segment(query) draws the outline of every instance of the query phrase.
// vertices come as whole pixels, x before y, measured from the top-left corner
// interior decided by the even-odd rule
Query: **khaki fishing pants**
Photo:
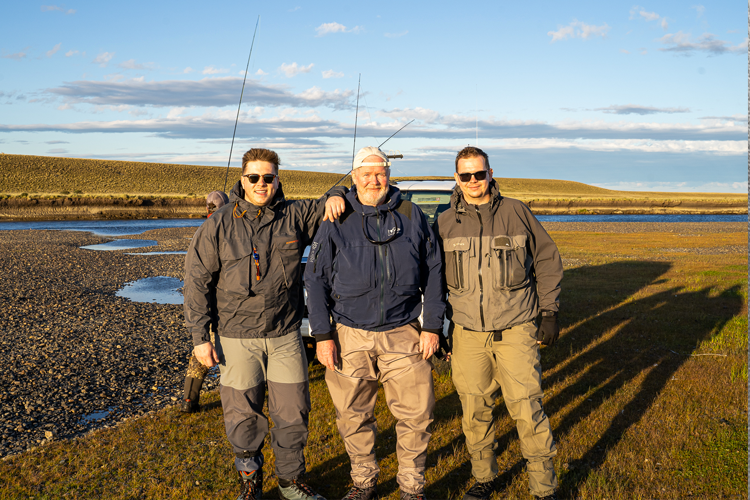
[[[268,389],[268,410],[274,426],[271,432],[271,446],[276,457],[276,477],[289,480],[299,478],[305,471],[305,460],[303,452],[308,436],[308,415],[311,408],[308,383],[308,366],[299,330],[277,338],[239,339],[216,336],[216,348],[220,361],[221,384],[220,391],[226,433],[236,455],[235,464],[237,470],[252,471],[262,468],[263,460],[262,449],[265,438],[269,431],[268,419],[263,413],[266,385]]]
[[[551,494],[558,485],[554,470],[553,459],[557,452],[549,421],[542,408],[541,370],[539,349],[536,339],[536,327],[533,321],[502,331],[502,341],[493,341],[493,332],[475,332],[454,324],[452,355],[451,360],[453,381],[462,403],[463,413],[462,425],[472,465],[472,473],[478,481],[483,482],[496,478],[498,472],[496,456],[495,428],[492,412],[501,390],[510,415],[516,422],[522,452],[527,462],[530,490],[533,495],[544,496]]]
[[[396,449],[399,466],[397,481],[402,491],[409,493],[423,492],[425,481],[424,476],[427,448],[431,434],[429,427],[433,420],[434,396],[431,364],[422,358],[419,348],[420,333],[410,324],[385,332],[375,332],[347,327],[339,324],[333,336],[341,361],[335,372],[326,369],[326,382],[336,409],[336,421],[352,465],[351,477],[355,486],[367,488],[376,484],[379,472],[375,454],[376,421],[374,413],[378,389],[378,378],[382,382],[388,408],[398,421],[395,427],[397,439]]]

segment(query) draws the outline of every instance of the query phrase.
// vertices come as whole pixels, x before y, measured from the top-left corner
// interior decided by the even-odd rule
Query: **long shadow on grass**
[[[731,318],[740,312],[743,304],[739,286],[729,288],[717,296],[709,288],[688,292],[680,288],[672,288],[615,306],[646,285],[657,283],[670,266],[663,263],[631,261],[579,268],[567,272],[563,283],[564,317],[568,324],[581,323],[566,333],[552,349],[544,349],[542,365],[546,370],[566,362],[563,368],[544,380],[544,386],[549,387],[570,377],[577,380],[546,401],[545,408],[548,415],[566,411],[565,416],[552,431],[558,440],[601,408],[608,399],[634,379],[645,374],[638,391],[610,423],[594,445],[569,467],[569,471],[561,475],[560,490],[562,498],[575,498],[592,471],[603,464],[610,449],[620,441],[627,429],[639,422],[667,383],[700,343],[722,328]],[[520,467],[520,461],[500,476],[498,483],[501,488],[509,486]],[[499,438],[499,453],[503,452],[517,434],[508,432]]]

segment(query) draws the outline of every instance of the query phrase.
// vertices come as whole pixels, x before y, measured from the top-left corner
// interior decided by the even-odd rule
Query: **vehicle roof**
[[[397,188],[402,191],[453,191],[456,184],[453,180],[448,181],[422,180],[410,180],[406,181],[401,181],[396,184]]]

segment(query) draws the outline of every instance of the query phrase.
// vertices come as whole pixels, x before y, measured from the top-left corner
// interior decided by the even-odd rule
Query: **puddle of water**
[[[115,240],[102,244],[90,245],[79,247],[83,249],[104,251],[121,250],[153,246],[157,246],[158,242],[154,240],[126,239],[118,239],[120,240]]]
[[[183,282],[176,278],[160,276],[141,279],[133,282],[126,283],[125,286],[116,293],[117,296],[123,297],[135,302],[143,302],[165,304],[183,304],[183,298],[182,291]]]
[[[84,423],[90,423],[107,417],[111,413],[111,408],[102,411],[96,412],[91,413],[82,417],[81,421]]]
[[[126,253],[126,255],[169,255],[173,254],[178,255],[186,255],[187,251],[158,251],[154,252],[150,252],[132,253]]]

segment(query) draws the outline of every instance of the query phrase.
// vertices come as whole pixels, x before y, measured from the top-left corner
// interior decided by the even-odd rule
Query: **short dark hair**
[[[249,162],[260,161],[270,162],[274,165],[276,175],[278,173],[281,162],[277,153],[271,150],[260,148],[252,148],[243,155],[242,162],[242,171],[244,175],[246,166]]]
[[[482,157],[486,166],[486,170],[490,170],[490,165],[489,161],[488,156],[484,151],[477,147],[467,146],[457,153],[455,160],[455,168],[458,173],[458,164],[459,160],[468,158],[477,157]]]

